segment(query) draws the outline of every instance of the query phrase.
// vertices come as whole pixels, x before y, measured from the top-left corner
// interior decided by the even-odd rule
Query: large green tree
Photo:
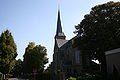
[[[10,31],[8,30],[7,30],[3,32],[0,37],[0,72],[4,73],[2,74],[7,74],[8,73],[12,70],[14,66],[14,62],[17,55],[17,51],[15,50],[17,50],[16,45],[14,41],[13,37]]]
[[[82,53],[87,53],[90,57],[92,59],[98,59],[101,64],[102,70],[102,71],[106,71],[106,66],[105,51],[109,51],[108,50],[120,47],[120,2],[109,2],[104,4],[98,5],[96,6],[91,9],[90,14],[85,15],[83,20],[76,26],[75,25],[76,29],[76,30],[78,34],[76,35],[80,36],[76,39],[75,44],[76,46],[80,46],[78,47],[84,52]]]
[[[36,71],[39,72],[43,72],[45,65],[48,61],[48,58],[46,57],[47,53],[47,49],[43,46],[39,45],[34,45],[36,44],[32,42],[31,41],[25,51],[24,58],[24,70],[26,73],[30,73],[35,71],[36,73]]]

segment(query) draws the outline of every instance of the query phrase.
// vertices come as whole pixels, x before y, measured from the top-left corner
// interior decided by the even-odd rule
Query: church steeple
[[[60,39],[65,39],[66,37],[62,31],[62,28],[60,16],[60,11],[58,9],[58,14],[57,27],[56,34],[55,38]]]

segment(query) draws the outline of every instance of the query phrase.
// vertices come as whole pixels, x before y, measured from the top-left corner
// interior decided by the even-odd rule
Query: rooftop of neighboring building
[[[120,48],[116,48],[118,49],[113,49],[105,52],[105,55],[115,54],[116,53],[120,53]]]

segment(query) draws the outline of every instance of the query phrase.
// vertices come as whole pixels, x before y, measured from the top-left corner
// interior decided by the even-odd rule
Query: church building
[[[60,11],[58,9],[58,13],[57,26],[56,34],[54,38],[55,40],[54,49],[53,58],[52,67],[54,72],[62,72],[66,75],[65,76],[69,77],[70,76],[74,76],[80,74],[83,70],[84,72],[84,68],[83,63],[85,66],[89,66],[90,62],[87,56],[82,56],[81,52],[80,51],[77,47],[73,47],[74,41],[77,36],[72,38],[73,39],[67,40],[66,41],[66,37],[62,29],[62,27],[60,15]]]

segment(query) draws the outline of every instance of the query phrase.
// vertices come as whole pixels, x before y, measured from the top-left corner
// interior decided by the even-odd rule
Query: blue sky
[[[76,35],[72,32],[75,30],[74,26],[80,23],[80,22],[84,17],[85,14],[88,14],[93,6],[104,3],[109,1],[111,0],[0,0],[0,35],[3,30],[9,29],[11,31],[15,41],[17,45],[17,50],[18,54],[17,59],[19,58],[23,59],[23,55],[28,44],[28,43],[32,41],[36,43],[37,45],[40,44],[46,47],[47,48],[48,56],[50,63],[52,60],[53,51],[54,45],[54,38],[56,31],[57,16],[58,6],[59,6],[61,14],[61,18],[63,30],[68,40],[69,39],[70,39]],[[118,0],[112,0],[115,1],[120,1]]]

